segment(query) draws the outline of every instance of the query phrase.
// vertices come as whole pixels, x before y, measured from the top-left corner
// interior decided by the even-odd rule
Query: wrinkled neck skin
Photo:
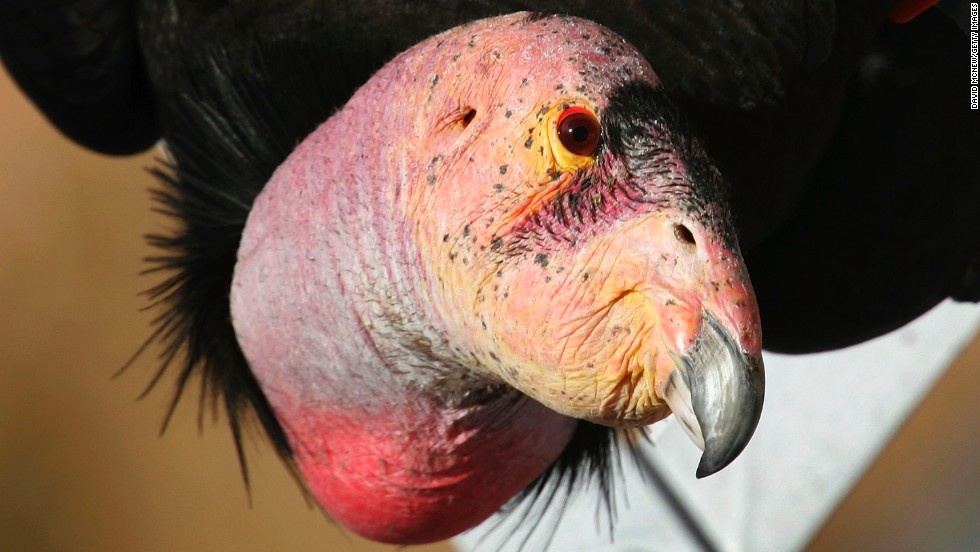
[[[551,411],[486,374],[447,337],[446,326],[429,300],[432,285],[414,241],[408,196],[412,186],[424,185],[424,160],[414,161],[402,153],[412,147],[413,114],[400,107],[412,103],[392,98],[392,89],[410,88],[408,81],[426,70],[397,63],[383,71],[395,71],[394,83],[368,84],[346,107],[309,136],[277,171],[255,203],[243,236],[231,296],[233,319],[241,346],[291,443],[297,463],[310,490],[332,517],[364,536],[385,542],[412,543],[445,539],[479,523],[537,477],[552,463],[569,441],[575,422]]]

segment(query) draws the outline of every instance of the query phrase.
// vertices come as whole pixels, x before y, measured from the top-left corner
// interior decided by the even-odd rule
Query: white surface
[[[803,548],[850,488],[854,485],[911,410],[980,327],[980,306],[947,302],[891,335],[839,351],[803,356],[765,355],[767,385],[766,402],[758,430],[743,454],[724,471],[699,481],[694,476],[700,453],[671,419],[654,445],[643,449],[705,528],[719,549],[729,551],[794,551]],[[624,462],[625,481],[616,486],[618,515],[612,540],[605,519],[596,520],[597,489],[589,489],[570,500],[550,549],[555,552],[596,551],[633,552],[703,550],[655,487],[644,481],[632,462]],[[501,546],[501,539],[511,532],[506,527],[485,536],[489,522],[457,539],[456,544],[461,551],[518,550],[520,538]],[[523,549],[529,551],[544,550],[548,531],[538,531]]]

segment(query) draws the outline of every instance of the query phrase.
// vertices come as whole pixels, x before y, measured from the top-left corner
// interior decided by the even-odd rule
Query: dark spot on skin
[[[494,360],[499,362],[499,358],[498,357],[494,352],[490,351],[489,354],[490,357]]]
[[[431,161],[430,160],[430,165],[434,165],[438,163],[442,160],[442,156],[440,155],[436,155],[438,156],[433,157]]]
[[[552,279],[551,276],[547,276],[544,278],[544,282],[546,283],[550,283]]]
[[[511,110],[507,110],[504,115],[506,117],[504,118],[509,118],[512,116],[512,112]]]
[[[498,193],[503,192],[505,187],[503,183],[495,183],[493,186],[494,191]]]
[[[503,272],[502,270],[498,270],[496,273],[496,275],[498,278],[503,276]]]
[[[470,40],[468,44],[468,45],[470,48],[475,47],[476,43],[475,40]]]
[[[464,226],[463,233],[463,237],[469,237],[471,232],[471,227],[469,223]]]
[[[534,143],[533,137],[529,137],[526,141],[524,145],[526,149],[531,149],[532,145],[533,147],[533,141]]]
[[[528,80],[527,78],[523,78],[520,86],[522,88],[527,86],[528,84]]]
[[[449,257],[450,261],[455,261],[455,260],[457,257],[457,253],[453,252],[449,254]]]
[[[498,252],[501,248],[503,244],[503,239],[499,237],[494,237],[491,241],[491,251]],[[498,276],[502,275],[498,270]]]
[[[548,267],[549,260],[548,255],[544,253],[537,253],[534,258],[534,263],[544,268]]]
[[[582,282],[585,282],[589,280],[590,276],[591,275],[587,272],[584,272],[582,276]]]
[[[507,173],[508,167],[508,165],[506,164],[499,166],[499,171],[502,175]]]
[[[564,84],[560,84],[555,87],[556,92],[564,89]]]
[[[629,335],[632,333],[630,328],[631,327],[627,326],[616,325],[611,328],[611,332],[612,336],[618,336],[621,334]]]
[[[433,78],[431,82],[431,84],[433,87],[437,85],[440,79],[440,75],[436,74]]]
[[[446,235],[445,233],[442,239],[443,243],[448,242],[449,238],[449,234],[447,233]]]
[[[427,184],[430,185],[434,185],[436,182],[436,176],[430,173],[427,177]]]
[[[665,306],[673,306],[677,304],[676,300],[672,298],[668,298],[665,302]]]

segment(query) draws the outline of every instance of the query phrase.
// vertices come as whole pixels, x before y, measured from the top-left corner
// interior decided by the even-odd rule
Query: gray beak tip
[[[684,354],[677,369],[671,376],[666,387],[666,400],[687,433],[704,452],[695,475],[700,478],[716,473],[736,459],[748,443],[760,419],[764,396],[764,370],[762,360],[745,354],[727,333],[710,315],[706,315],[702,331],[692,349]]]
[[[703,453],[696,472],[696,477],[700,479],[714,474],[721,470],[731,463],[740,454],[743,444],[737,451],[733,451],[727,454],[711,454],[708,452]]]

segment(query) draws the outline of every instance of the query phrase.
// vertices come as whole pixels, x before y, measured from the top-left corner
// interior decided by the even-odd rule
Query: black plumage
[[[154,103],[138,43],[134,3],[116,0],[45,0],[38,2],[27,0],[10,0],[0,3],[0,56],[11,75],[51,122],[70,138],[96,151],[112,154],[131,154],[150,148],[160,137]]]
[[[969,52],[964,35],[944,15],[932,11],[905,25],[885,27],[849,83],[834,141],[815,168],[808,193],[790,219],[761,244],[748,252],[747,259],[759,298],[768,348],[788,352],[804,352],[839,348],[869,339],[900,327],[948,297],[976,302],[980,283],[976,278],[980,247],[977,214],[980,210],[980,174],[977,163],[979,115],[968,107],[966,74]]]

